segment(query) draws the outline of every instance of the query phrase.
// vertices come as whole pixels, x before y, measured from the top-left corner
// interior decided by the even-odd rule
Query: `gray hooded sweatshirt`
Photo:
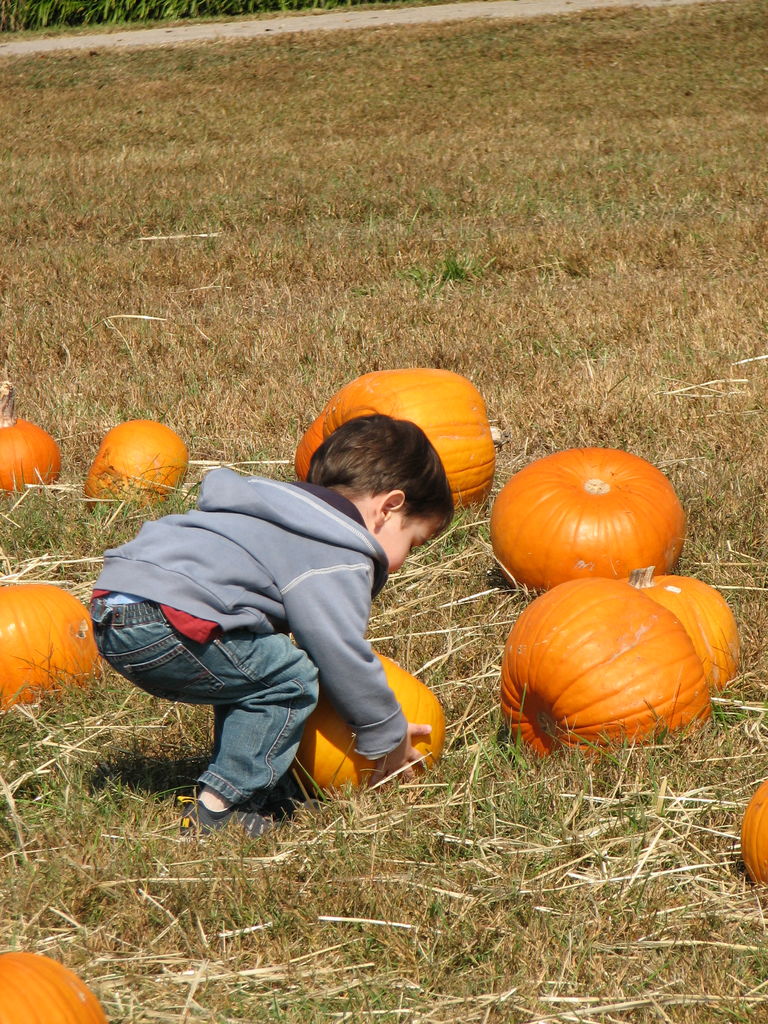
[[[260,477],[245,477],[223,467],[208,473],[202,481],[197,509],[145,523],[134,540],[107,552],[95,589],[131,593],[219,624],[226,631],[243,627],[260,634],[288,630],[318,668],[322,688],[356,736],[356,751],[373,760],[396,748],[406,734],[406,719],[366,636],[372,599],[386,582],[389,564],[383,549],[368,530],[315,495],[291,484]]]

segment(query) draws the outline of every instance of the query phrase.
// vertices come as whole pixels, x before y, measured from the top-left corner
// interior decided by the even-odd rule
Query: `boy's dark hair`
[[[382,493],[398,489],[405,493],[403,512],[408,517],[436,518],[439,531],[450,523],[454,510],[452,493],[440,458],[424,431],[414,423],[380,414],[373,414],[352,419],[339,427],[322,443],[312,456],[307,478],[308,482],[338,490],[351,498]]]

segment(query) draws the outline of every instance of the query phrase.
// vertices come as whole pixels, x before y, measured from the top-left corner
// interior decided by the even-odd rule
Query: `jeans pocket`
[[[258,690],[279,687],[287,683],[292,686],[298,685],[303,690],[314,691],[316,696],[318,669],[302,649],[298,648],[286,634],[255,634],[245,629],[227,633],[213,641],[213,645],[229,665],[245,679],[249,679]]]
[[[114,653],[108,655],[108,660],[115,669],[142,688],[155,695],[183,701],[204,702],[218,693],[225,683],[188,649],[176,635],[168,635],[139,649],[118,654]]]

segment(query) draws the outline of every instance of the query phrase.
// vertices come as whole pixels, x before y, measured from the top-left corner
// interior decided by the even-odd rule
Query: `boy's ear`
[[[405,495],[403,490],[396,489],[385,493],[382,497],[382,503],[381,507],[383,512],[387,515],[394,512],[402,510],[405,502]]]
[[[394,490],[365,496],[352,500],[362,515],[367,528],[375,534],[389,519],[392,514],[402,509],[405,504],[405,492],[399,488]]]

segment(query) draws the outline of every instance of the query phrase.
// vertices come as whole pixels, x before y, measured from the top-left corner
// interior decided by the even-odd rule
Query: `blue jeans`
[[[210,764],[199,780],[233,803],[265,799],[291,767],[306,720],[318,700],[318,672],[313,662],[283,634],[256,634],[244,628],[228,632],[206,643],[198,643],[175,632],[154,602],[111,605],[96,597],[90,604],[95,638],[100,653],[118,672],[153,696],[184,703],[214,706],[214,746]]]

